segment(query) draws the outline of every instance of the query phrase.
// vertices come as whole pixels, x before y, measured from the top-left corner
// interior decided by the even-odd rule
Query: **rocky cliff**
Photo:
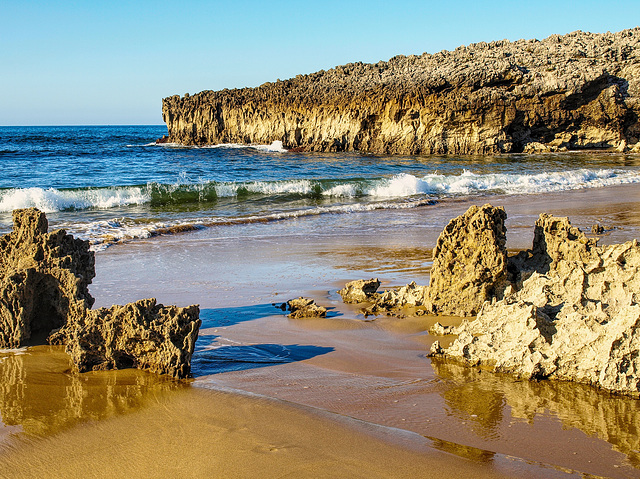
[[[595,34],[582,32],[551,36],[541,41],[529,40],[484,42],[437,53],[397,57],[374,64],[354,63],[253,88],[202,92],[194,95],[174,96],[163,99],[163,117],[168,127],[170,141],[184,144],[255,143],[266,144],[281,140],[284,147],[312,151],[362,151],[391,154],[486,154],[594,149],[640,150],[638,114],[640,110],[640,27],[616,33]]]

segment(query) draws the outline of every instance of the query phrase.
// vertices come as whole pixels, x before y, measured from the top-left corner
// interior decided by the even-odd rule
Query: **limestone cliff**
[[[174,96],[163,99],[163,117],[168,127],[170,141],[184,144],[255,143],[266,144],[281,140],[284,147],[313,151],[362,151],[393,154],[487,154],[585,149],[640,149],[638,114],[640,110],[640,27],[616,33],[595,34],[582,32],[551,36],[541,41],[529,40],[484,42],[437,53],[397,57],[374,64],[354,63],[253,88],[202,92],[194,95]]]

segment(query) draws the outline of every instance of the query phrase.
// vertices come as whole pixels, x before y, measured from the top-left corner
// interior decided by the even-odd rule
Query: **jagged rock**
[[[86,310],[83,316],[73,318],[62,328],[51,335],[50,342],[54,344],[65,344],[65,348],[79,371],[118,369],[134,367],[160,374],[167,374],[177,378],[189,377],[191,360],[201,323],[197,304],[184,308],[156,304],[156,299],[144,299],[122,306],[117,305],[92,311]]]
[[[190,361],[200,324],[198,306],[180,307],[156,305],[155,299],[143,300],[123,306],[114,306],[108,309],[90,310],[94,300],[87,290],[95,274],[95,259],[88,242],[74,238],[63,230],[48,233],[48,223],[45,214],[34,208],[13,211],[13,232],[0,238],[0,348],[17,348],[34,338],[42,342],[47,339],[54,344],[64,344],[79,371],[135,367],[182,378],[189,375]]]
[[[286,149],[316,151],[345,151],[358,150],[386,154],[486,154],[601,149],[640,151],[640,128],[636,119],[640,114],[640,28],[614,33],[595,34],[579,31],[563,35],[553,35],[541,41],[530,40],[482,42],[439,53],[395,57],[386,62],[372,64],[354,63],[257,87],[168,97],[163,100],[163,118],[167,125],[170,141],[185,144],[252,143],[268,144],[280,140]]]
[[[599,247],[566,219],[543,214],[537,221],[533,249],[518,256],[514,264],[520,268],[520,283],[506,291],[504,299],[485,303],[474,321],[464,321],[459,328],[459,336],[449,348],[432,351],[470,364],[490,366],[496,371],[512,373],[528,379],[548,378],[583,382],[618,393],[636,395],[640,393],[640,277],[640,248],[635,240],[619,245]]]
[[[343,289],[337,291],[342,297],[344,303],[361,303],[373,300],[373,298],[380,285],[378,278],[373,278],[369,280],[359,280],[348,282]]]
[[[74,238],[62,229],[48,233],[48,222],[45,214],[34,208],[13,210],[13,232],[0,237],[0,348],[14,348],[22,346],[33,337],[45,337],[53,329],[63,326],[67,317],[77,315],[93,305],[94,301],[87,288],[95,275],[95,261],[88,242]]]
[[[326,317],[327,309],[321,306],[318,306],[313,299],[301,297],[287,301],[286,307],[290,312],[289,317],[295,319],[322,317]]]
[[[429,334],[436,336],[440,336],[453,335],[458,334],[458,328],[454,326],[445,326],[438,322],[436,322],[429,330]]]
[[[508,284],[507,271],[506,229],[504,223],[506,219],[506,213],[502,207],[493,207],[487,204],[481,207],[471,206],[465,214],[451,220],[439,237],[433,253],[433,265],[431,271],[428,299],[432,312],[462,316],[476,315],[485,301],[499,295]]]
[[[413,282],[409,284],[397,289],[386,290],[382,293],[378,293],[372,297],[374,303],[369,307],[362,310],[365,316],[398,312],[401,308],[408,307],[424,306],[428,289],[426,286],[420,286]]]

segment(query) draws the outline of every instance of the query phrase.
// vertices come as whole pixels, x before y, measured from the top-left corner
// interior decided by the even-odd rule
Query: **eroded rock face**
[[[346,151],[357,150],[388,154],[485,154],[559,151],[574,149],[639,149],[640,128],[637,121],[640,110],[640,28],[615,33],[595,34],[578,31],[564,35],[553,35],[541,41],[529,40],[484,42],[437,53],[406,57],[401,55],[377,64],[354,63],[253,88],[202,92],[194,95],[172,96],[163,100],[163,118],[167,125],[170,141],[185,144],[251,143],[267,144],[281,140],[284,147],[315,151]]]
[[[64,344],[67,351],[79,371],[118,369],[134,367],[160,374],[167,374],[177,378],[187,378],[190,373],[191,360],[201,323],[197,304],[184,308],[157,304],[155,299],[145,299],[121,306],[115,305],[109,308],[101,308],[97,310],[86,310],[84,315],[68,321],[64,327],[52,334],[50,341],[54,344]]]
[[[0,348],[17,348],[33,338],[42,343],[47,339],[53,344],[64,344],[79,371],[135,367],[180,378],[187,377],[190,372],[190,361],[200,324],[198,306],[183,308],[158,305],[154,299],[143,300],[123,306],[90,310],[94,300],[87,290],[95,274],[95,259],[88,242],[74,238],[63,230],[48,233],[48,224],[45,214],[34,208],[13,211],[14,228],[11,233],[0,238]]]
[[[451,220],[439,237],[433,253],[433,261],[428,296],[432,312],[462,316],[476,315],[485,301],[500,295],[507,285],[507,260],[505,219],[506,214],[503,208],[487,205],[481,207],[473,206],[464,214]]]
[[[62,229],[48,233],[48,223],[45,214],[34,208],[13,211],[13,231],[0,239],[0,348],[15,348],[23,345],[34,336],[45,337],[53,329],[61,327],[69,316],[76,316],[92,306],[94,301],[87,288],[95,275],[95,261],[88,242],[74,238]]]
[[[485,303],[474,322],[465,321],[457,330],[459,336],[449,348],[443,349],[436,345],[432,351],[471,364],[489,366],[496,371],[512,373],[527,379],[549,378],[582,382],[618,393],[638,395],[640,391],[640,303],[640,248],[635,240],[619,245],[599,247],[565,219],[542,214],[536,224],[536,233],[532,250],[520,255],[517,262],[520,268],[520,284],[506,290],[504,299]]]

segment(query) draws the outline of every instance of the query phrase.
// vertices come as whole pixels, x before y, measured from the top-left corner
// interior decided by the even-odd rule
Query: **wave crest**
[[[97,188],[63,189],[23,188],[0,190],[0,212],[8,212],[17,208],[36,207],[48,213],[57,211],[91,209],[106,209],[123,206],[148,204],[152,206],[183,205],[214,202],[222,198],[232,198],[238,201],[278,198],[279,203],[303,198],[316,199],[350,199],[359,198],[364,201],[390,198],[407,199],[412,197],[457,196],[491,193],[520,194],[544,193],[575,189],[609,186],[640,182],[640,173],[634,170],[619,170],[605,169],[595,170],[583,169],[569,171],[547,172],[535,174],[477,174],[467,171],[457,175],[430,174],[420,177],[405,173],[386,178],[316,179],[301,179],[270,181],[232,182],[207,182],[184,184],[166,184],[150,183],[146,185]]]

